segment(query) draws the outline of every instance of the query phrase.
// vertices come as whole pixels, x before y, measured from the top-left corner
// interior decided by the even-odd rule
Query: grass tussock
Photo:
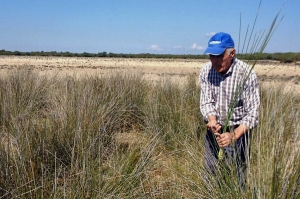
[[[188,77],[184,85],[165,80],[154,84],[142,79],[142,74],[116,74],[108,76],[86,76],[82,77],[70,76],[64,77],[39,75],[33,71],[19,70],[0,78],[0,159],[0,198],[300,198],[299,184],[300,180],[300,105],[299,94],[287,92],[282,88],[261,87],[262,105],[260,111],[260,124],[254,131],[252,139],[250,165],[248,171],[246,191],[240,189],[234,168],[228,168],[214,176],[208,175],[203,166],[203,137],[206,131],[199,109],[199,89],[194,76]]]

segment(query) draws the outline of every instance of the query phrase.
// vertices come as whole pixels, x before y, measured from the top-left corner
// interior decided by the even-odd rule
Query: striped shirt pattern
[[[230,111],[230,106],[234,107],[233,112],[229,120],[228,126],[244,124],[250,129],[256,126],[258,122],[258,110],[260,103],[259,90],[257,77],[256,75],[249,65],[235,58],[231,66],[226,74],[220,74],[213,69],[211,62],[206,63],[201,70],[199,78],[201,89],[200,106],[200,110],[206,122],[208,116],[212,115],[216,116],[219,123],[224,126]]]

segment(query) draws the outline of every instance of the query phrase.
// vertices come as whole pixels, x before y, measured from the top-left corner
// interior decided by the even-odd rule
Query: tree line
[[[46,56],[69,57],[104,57],[127,58],[160,58],[183,59],[208,59],[208,55],[200,54],[194,55],[196,54],[155,54],[145,53],[133,54],[105,52],[106,51],[95,53],[90,53],[86,52],[80,53],[65,52],[49,51],[50,52],[40,51],[25,52],[15,51],[9,51],[2,49],[4,50],[0,50],[0,55],[28,56]],[[289,63],[296,62],[300,61],[300,52],[287,52],[283,53],[267,53],[241,54],[237,54],[237,57],[241,59],[253,60],[257,59],[262,60],[270,60],[279,61],[283,63]]]

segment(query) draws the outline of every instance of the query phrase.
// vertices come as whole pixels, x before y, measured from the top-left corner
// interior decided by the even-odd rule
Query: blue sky
[[[241,31],[244,39],[248,24],[251,28],[254,22],[260,0],[147,0],[80,0],[6,0],[0,0],[1,9],[0,16],[0,49],[28,52],[33,51],[66,51],[80,53],[84,52],[97,53],[102,51],[117,53],[146,53],[169,54],[203,54],[208,41],[212,34],[218,32],[226,32],[232,35],[237,49],[242,49],[242,42],[239,43],[240,15],[242,16]],[[267,46],[265,52],[300,52],[300,0],[263,0],[260,9],[254,32],[267,31],[279,10],[283,6],[280,16],[285,16]]]

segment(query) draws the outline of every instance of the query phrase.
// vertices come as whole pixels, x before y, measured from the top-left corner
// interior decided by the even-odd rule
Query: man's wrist
[[[236,141],[238,139],[248,131],[248,127],[246,125],[242,124],[240,124],[239,127],[238,127],[235,129],[234,129]]]
[[[213,115],[208,115],[210,116],[207,116],[208,121],[211,122],[217,122],[217,117]]]

